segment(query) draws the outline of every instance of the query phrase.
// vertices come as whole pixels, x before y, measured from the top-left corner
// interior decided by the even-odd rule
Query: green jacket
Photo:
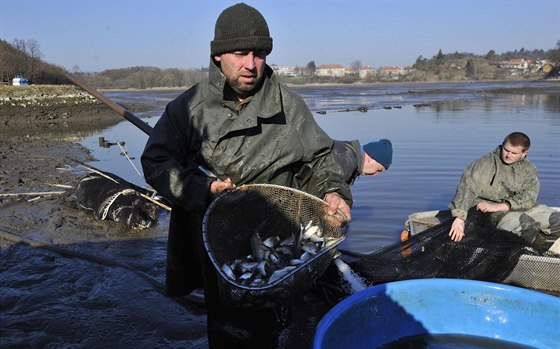
[[[466,219],[468,210],[483,200],[496,203],[507,203],[512,211],[524,211],[533,207],[536,203],[540,188],[540,184],[535,166],[526,158],[510,165],[503,163],[500,156],[502,146],[498,146],[496,150],[476,160],[467,166],[463,174],[454,197],[449,206],[454,217]]]
[[[212,180],[202,175],[197,169],[200,164],[222,179],[229,177],[238,185],[250,183],[267,183],[287,186],[302,190],[321,198],[327,193],[336,191],[351,205],[350,187],[342,179],[342,171],[330,153],[334,142],[318,125],[301,97],[280,83],[270,67],[266,66],[263,86],[255,95],[249,104],[238,114],[231,102],[223,101],[225,77],[215,63],[210,63],[209,78],[189,89],[167,105],[166,110],[155,126],[142,155],[142,164],[146,181],[163,196],[187,210],[203,210],[207,206],[209,189]]]
[[[341,141],[335,140],[332,153],[336,161],[342,169],[343,173],[343,178],[348,185],[352,185],[362,170],[363,164],[363,157],[361,151],[361,146],[358,140],[348,141]]]
[[[173,203],[169,229],[166,266],[166,291],[168,295],[179,296],[184,295],[203,285],[203,273],[208,278],[215,274],[204,249],[202,238],[202,217],[211,199],[209,189],[213,179],[207,177],[198,170],[198,166],[203,166],[222,179],[231,178],[236,185],[255,183],[268,183],[291,187],[302,190],[321,198],[328,192],[337,191],[351,206],[352,200],[349,185],[344,182],[342,170],[335,161],[331,153],[333,142],[317,124],[302,98],[280,83],[271,68],[267,66],[262,87],[245,107],[238,113],[233,102],[223,100],[226,78],[212,61],[209,71],[209,77],[191,88],[169,103],[152,131],[141,158],[146,181],[160,194]]]

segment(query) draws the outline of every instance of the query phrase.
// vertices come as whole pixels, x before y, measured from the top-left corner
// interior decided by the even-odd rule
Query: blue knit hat
[[[392,145],[391,141],[387,139],[381,139],[381,140],[373,142],[368,143],[363,146],[363,150],[372,158],[378,162],[386,168],[384,169],[389,169],[392,162],[392,153],[393,155]]]

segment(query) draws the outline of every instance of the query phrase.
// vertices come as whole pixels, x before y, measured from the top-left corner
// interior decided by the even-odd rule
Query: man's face
[[[370,157],[367,153],[364,152],[364,162],[361,175],[374,176],[375,176],[382,172],[386,170],[385,167],[378,162],[374,159]]]
[[[502,146],[501,157],[502,161],[506,164],[512,164],[526,157],[528,153],[528,150],[524,151],[522,146],[514,146],[507,142]]]
[[[241,100],[255,93],[255,90],[263,76],[266,62],[266,53],[263,51],[241,50],[215,56],[214,59],[221,63],[221,69],[228,83]]]

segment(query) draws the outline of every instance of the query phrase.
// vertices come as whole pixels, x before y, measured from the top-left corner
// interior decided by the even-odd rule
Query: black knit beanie
[[[272,41],[266,21],[260,12],[254,8],[243,3],[239,3],[224,10],[217,19],[215,27],[214,39],[211,43],[211,57],[224,53],[239,50],[264,50],[268,56],[272,50]]]

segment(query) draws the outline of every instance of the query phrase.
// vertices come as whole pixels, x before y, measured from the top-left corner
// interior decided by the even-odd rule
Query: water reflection
[[[20,128],[13,127],[6,129],[0,128],[0,133],[8,136],[41,138],[61,141],[78,142],[86,138],[94,136],[104,131],[107,127],[106,125],[102,127],[98,126],[93,128],[89,128],[81,130],[69,129],[64,127],[43,128],[39,127],[30,127]]]

